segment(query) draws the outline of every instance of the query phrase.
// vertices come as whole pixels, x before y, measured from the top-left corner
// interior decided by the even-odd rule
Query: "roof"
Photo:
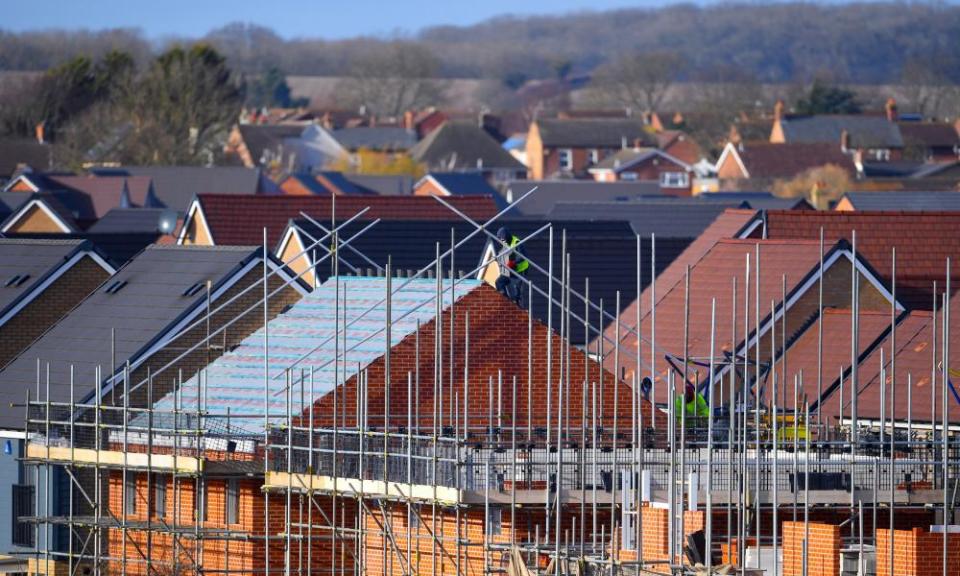
[[[655,233],[658,238],[685,238],[691,240],[695,238],[715,220],[718,215],[726,209],[742,207],[744,203],[703,200],[695,198],[646,199],[622,202],[558,202],[547,216],[548,219],[564,221],[569,220],[618,220],[630,222],[634,232],[646,238]]]
[[[382,151],[404,151],[410,149],[418,140],[415,132],[404,128],[386,126],[388,127],[359,127],[343,128],[332,131],[332,135],[344,148],[353,151],[363,148]]]
[[[535,186],[537,190],[518,204],[516,209],[525,217],[544,216],[550,212],[556,203],[563,201],[619,201],[632,200],[651,196],[664,197],[658,182],[601,182],[584,180],[537,181],[518,180],[509,183],[506,187],[506,196],[508,201],[515,200]]]
[[[526,167],[502,147],[485,131],[473,122],[467,121],[447,121],[410,149],[410,154],[415,161],[426,164],[428,168],[448,171],[469,169],[526,171]]]
[[[313,392],[318,396],[330,391],[353,375],[355,369],[364,367],[383,355],[387,345],[383,328],[386,323],[386,278],[341,277],[326,282],[268,323],[269,338],[270,412],[280,417],[287,414],[285,371],[289,368],[295,371],[305,370],[313,376]],[[210,364],[204,373],[208,383],[203,394],[205,409],[221,414],[229,413],[239,417],[264,415],[264,331],[262,327],[233,349]],[[394,279],[392,289],[390,347],[396,345],[422,325],[435,317],[437,282],[429,279]],[[195,376],[183,385],[178,399],[171,393],[154,405],[159,412],[172,412],[177,400],[181,410],[189,411],[196,406],[198,380]],[[339,321],[350,328],[340,332],[339,352],[342,366],[350,366],[349,371],[337,368],[334,362],[336,322],[335,308],[338,294],[341,300]],[[263,432],[263,420],[259,418],[244,418],[238,427],[255,434]],[[481,285],[478,280],[466,280],[458,283],[457,300]],[[443,301],[444,310],[451,305],[452,295],[446,290]]]
[[[112,177],[89,175],[75,175],[27,173],[21,176],[39,188],[38,192],[55,196],[57,200],[73,218],[82,223],[91,223],[106,214],[109,210],[126,205],[136,207],[159,207],[160,203],[152,192],[152,179],[147,176],[134,176]]]
[[[301,124],[243,124],[238,126],[239,131],[254,164],[258,165],[262,162],[265,150],[277,147],[282,147],[285,139],[291,138],[295,139],[300,137],[304,130],[305,126]]]
[[[301,211],[314,218],[329,221],[333,204],[330,196],[294,196],[272,195],[239,196],[212,194],[202,194],[197,197],[216,244],[221,245],[248,244],[262,244],[263,227],[267,227],[269,244],[274,247],[279,240],[289,220],[301,217]],[[400,219],[459,220],[458,216],[431,197],[351,196],[336,197],[335,203],[337,214],[352,216],[366,207],[370,208],[362,218],[366,220],[380,219]],[[466,196],[447,200],[474,218],[486,220],[498,212],[492,197]]]
[[[472,224],[459,219],[455,221],[439,220],[382,220],[349,243],[349,247],[341,250],[340,274],[351,274],[353,266],[362,273],[372,272],[373,265],[353,252],[358,251],[384,269],[390,257],[395,273],[406,277],[435,261],[438,242],[442,253],[451,248],[451,232],[455,241],[460,241],[477,229]],[[487,237],[481,233],[477,233],[454,252],[454,264],[459,275],[471,272],[480,264]],[[294,219],[295,226],[305,233],[301,238],[305,246],[311,245],[325,233],[305,218]],[[339,232],[341,241],[351,238],[369,225],[369,221],[355,221],[343,227]],[[318,267],[322,280],[330,275],[330,264],[322,264]],[[443,263],[445,269],[449,270],[450,262],[449,256]],[[318,259],[327,253],[322,249],[317,249]],[[330,221],[323,221],[323,226],[329,230]]]
[[[799,287],[802,281],[818,268],[821,254],[819,242],[721,239],[703,257],[690,268],[689,323],[685,328],[684,316],[685,282],[678,282],[671,287],[664,286],[656,311],[657,380],[659,384],[655,400],[662,403],[668,397],[664,385],[670,366],[664,356],[668,354],[678,358],[683,358],[684,330],[688,330],[689,358],[709,358],[712,299],[716,299],[717,325],[726,326],[733,314],[734,304],[732,300],[731,286],[734,278],[743,280],[747,259],[754,261],[756,246],[760,244],[760,287],[761,317],[768,318],[770,313],[769,303],[774,301],[779,309],[781,302],[781,279],[785,277],[788,296]],[[716,353],[730,352],[739,348],[744,335],[739,333],[737,342],[733,342],[728,330],[717,330]],[[644,338],[650,334],[652,321],[648,306],[641,322]],[[631,335],[622,343],[630,349],[636,349],[636,336]],[[626,320],[632,326],[636,325],[635,316]],[[649,352],[649,342],[643,345]]]
[[[46,240],[34,239],[19,239],[1,238],[0,243],[0,319],[26,296],[38,289],[47,279],[76,254],[82,252],[95,252],[91,243],[75,239]]]
[[[561,240],[565,231],[570,259],[570,285],[583,295],[587,278],[590,285],[590,300],[597,305],[602,299],[607,313],[616,316],[615,304],[617,291],[621,291],[621,310],[636,298],[636,235],[629,223],[622,221],[555,221],[553,225],[554,247],[553,253],[554,299],[558,298],[560,287],[559,280],[562,267]],[[526,257],[545,271],[550,267],[549,231],[545,231],[522,245]],[[682,238],[665,239],[657,244],[657,271],[661,271],[686,248],[691,240]],[[523,239],[547,223],[539,220],[510,221],[507,225],[511,233]],[[585,334],[582,319],[573,318],[570,339],[576,346],[591,341],[597,333]],[[532,311],[534,318],[546,324],[548,317],[546,297],[534,290]],[[532,266],[526,277],[546,294],[549,287],[546,275]],[[572,309],[576,315],[581,315],[584,307],[583,300],[573,296]],[[641,248],[643,262],[650,263],[649,242],[644,241]],[[649,281],[649,264],[644,264],[642,289]],[[553,316],[555,329],[561,316],[559,306],[555,306]],[[613,321],[606,317],[600,326],[608,326]],[[598,312],[594,310],[591,314],[595,326]]]
[[[645,145],[656,145],[656,140],[641,120],[629,119],[603,119],[577,119],[571,120],[549,119],[540,119],[535,121],[542,142],[545,147],[606,148],[620,148],[625,145],[632,145],[638,140]]]
[[[850,148],[903,148],[904,141],[897,123],[891,122],[884,116],[856,115],[826,115],[804,116],[792,115],[780,121],[786,143],[831,143],[839,146],[844,130],[849,134]]]
[[[345,178],[356,186],[379,195],[396,196],[411,195],[413,189],[414,181],[413,177],[408,175],[374,175],[352,174],[343,174]]]
[[[0,225],[0,230],[10,227],[35,208],[45,211],[59,225],[62,231],[73,232],[79,231],[82,227],[75,218],[75,213],[66,207],[60,200],[62,196],[67,195],[82,196],[82,193],[68,191],[62,192],[40,192],[32,193],[20,192],[25,198],[18,208],[8,215]]]
[[[485,196],[495,196],[502,199],[496,188],[491,185],[481,173],[477,172],[432,172],[423,177],[426,179],[431,179],[441,188],[454,196],[478,195]]]
[[[96,174],[142,176],[151,178],[155,196],[164,207],[185,213],[194,197],[201,193],[211,193],[237,195],[251,195],[271,192],[272,183],[262,176],[259,169],[233,166],[214,166],[210,167],[190,166],[126,166],[117,168],[99,168],[91,171]]]
[[[70,365],[75,366],[75,381],[81,385],[75,396],[78,400],[92,392],[96,366],[102,366],[104,375],[112,373],[111,348],[111,330],[115,330],[115,356],[118,367],[142,353],[161,335],[189,312],[205,302],[204,290],[192,296],[184,296],[184,291],[195,284],[213,280],[216,291],[246,263],[258,260],[262,251],[255,247],[190,247],[153,245],[149,247],[115,274],[108,282],[111,287],[117,282],[129,282],[122,289],[109,294],[103,287],[93,293],[0,371],[0,405],[7,407],[11,402],[23,402],[24,390],[35,385],[38,360],[50,369],[50,401],[57,402],[69,401]],[[21,428],[23,424],[22,410],[0,409],[0,428]]]
[[[834,142],[769,143],[765,142],[743,144],[739,146],[728,145],[723,154],[735,153],[743,164],[750,178],[791,178],[808,170],[831,164],[841,167],[851,174],[855,174],[857,170],[852,157],[842,151],[838,140]]]
[[[803,198],[790,198],[778,197],[769,192],[753,191],[722,191],[718,192],[703,192],[697,197],[705,200],[710,200],[731,202],[746,203],[752,208],[759,210],[769,210],[778,209],[782,210],[799,209],[812,209],[811,205]]]
[[[21,164],[39,170],[50,169],[52,162],[52,147],[47,144],[42,144],[32,139],[9,139],[0,139],[0,179],[4,179],[13,175]]]
[[[910,191],[906,192],[886,191],[878,191],[876,192],[847,192],[844,197],[852,205],[855,210],[880,211],[960,211],[960,191]]]
[[[95,233],[88,231],[84,232],[62,233],[6,233],[4,237],[16,239],[75,240],[88,240],[94,244],[113,266],[122,266],[139,253],[146,247],[156,241],[159,235],[157,232],[145,233]]]
[[[873,267],[886,284],[890,284],[892,249],[897,248],[897,274],[896,283],[898,299],[908,308],[928,309],[932,307],[932,284],[935,280],[942,286],[944,279],[946,258],[951,257],[955,263],[960,255],[960,236],[956,232],[960,227],[960,212],[878,212],[860,211],[838,212],[804,211],[777,211],[766,211],[765,220],[766,237],[772,239],[819,239],[821,226],[824,231],[825,242],[832,243],[842,238],[852,242],[852,231],[857,230],[857,250]],[[960,279],[960,270],[954,265],[954,279]],[[763,226],[754,233],[761,234]]]
[[[818,364],[818,350],[820,346],[819,327],[817,318],[811,319],[806,329],[788,346],[786,354],[788,397],[792,397],[792,386],[796,376],[803,386],[799,393],[801,406],[804,398],[809,402],[812,414],[821,406],[818,402],[818,391],[828,396],[832,387],[837,385],[841,372],[848,374],[851,363],[851,334],[852,314],[850,309],[825,308],[822,317],[823,343],[821,360]],[[858,323],[858,359],[887,337],[891,320],[889,312],[860,309]],[[833,393],[832,400],[822,405],[821,415],[828,419],[837,414],[839,394]],[[818,386],[818,365],[822,368],[822,378]],[[849,382],[844,382],[847,387],[844,395],[849,399]],[[844,407],[844,413],[849,415],[849,407]],[[795,403],[788,401],[786,405],[792,407]],[[783,356],[779,355],[778,362],[782,362]],[[803,379],[798,378],[802,372]]]
[[[22,192],[6,192],[0,191],[0,220],[5,219],[11,214],[16,211],[31,198],[31,194],[26,194]]]
[[[637,305],[643,310],[649,309],[652,295],[651,291],[655,288],[656,302],[660,302],[668,292],[672,288],[684,278],[686,267],[696,265],[721,239],[737,237],[753,220],[758,211],[750,209],[728,209],[720,213],[708,227],[691,243],[684,248],[681,253],[671,258],[668,252],[665,258],[660,249],[662,242],[658,240],[656,246],[657,281],[655,286],[646,284],[639,299],[635,298],[622,312],[623,323],[630,326],[636,326]],[[649,276],[649,264],[651,260],[648,254],[644,261],[643,276]],[[650,246],[652,240],[648,237],[641,237],[642,246]],[[608,328],[606,336],[613,338],[612,330]]]
[[[914,421],[931,421],[931,415],[935,414],[938,421],[942,419],[942,378],[931,380],[932,355],[934,338],[932,330],[937,329],[936,339],[938,350],[941,350],[943,315],[938,312],[935,325],[932,313],[924,311],[913,311],[898,324],[896,335],[897,351],[896,355],[895,380],[896,418],[904,421],[907,417],[907,391],[908,376],[912,382],[912,417]],[[858,417],[879,418],[880,350],[877,346],[862,362],[858,374],[861,393],[858,399]],[[887,374],[886,408],[888,414],[891,406],[889,342],[885,342],[884,361]],[[952,394],[948,394],[949,421],[953,423],[960,421],[960,405]],[[954,370],[960,360],[960,353],[951,345],[950,369]],[[950,341],[956,343],[960,330],[954,322],[950,328]],[[836,400],[831,398],[825,404],[825,410],[832,414],[836,409]],[[846,392],[844,415],[850,415],[849,396]],[[935,413],[931,411],[931,393],[936,393]],[[957,307],[958,300],[956,294],[951,301],[951,311]],[[951,376],[952,385],[957,386],[957,378]]]
[[[636,164],[653,156],[659,156],[671,162],[677,163],[681,167],[685,169],[690,169],[690,166],[680,160],[675,158],[656,148],[625,148],[607,156],[596,165],[594,169],[619,171],[628,169]]]
[[[904,146],[909,147],[913,146],[918,147],[932,148],[936,147],[943,148],[951,148],[960,144],[960,134],[952,124],[935,122],[899,122],[898,126],[904,142]]]
[[[323,193],[358,194],[369,194],[374,192],[356,184],[352,181],[343,172],[329,171],[321,171],[314,178],[305,177],[300,181],[309,181],[312,183],[308,187],[316,193],[323,194]],[[322,188],[322,192],[315,189],[313,183]]]
[[[90,227],[88,231],[94,233],[157,233],[161,216],[170,212],[166,209],[152,208],[114,208],[108,212]]]

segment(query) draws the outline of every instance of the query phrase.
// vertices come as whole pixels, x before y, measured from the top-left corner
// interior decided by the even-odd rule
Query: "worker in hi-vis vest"
[[[497,261],[500,274],[495,284],[497,290],[522,307],[522,298],[524,291],[524,282],[520,279],[525,277],[530,265],[524,254],[518,237],[514,235],[505,227],[500,227],[496,235],[501,245],[501,249],[497,256]]]
[[[683,395],[678,395],[675,400],[675,414],[678,421],[683,417],[685,411],[685,418],[707,418],[710,414],[710,410],[703,395],[697,392],[695,386],[691,383],[687,383]]]

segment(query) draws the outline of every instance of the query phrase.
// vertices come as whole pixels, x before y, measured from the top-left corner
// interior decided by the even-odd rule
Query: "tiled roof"
[[[838,139],[836,143],[832,142],[790,143],[785,144],[767,143],[747,143],[736,149],[751,178],[791,178],[807,170],[830,164],[838,166],[853,174],[857,173],[852,157],[842,151]]]
[[[785,276],[788,296],[819,265],[820,251],[819,242],[754,240],[735,240],[725,239],[717,242],[690,270],[689,319],[689,358],[709,358],[711,306],[711,299],[716,297],[717,329],[716,354],[733,351],[742,342],[743,334],[738,335],[738,342],[733,342],[729,331],[720,328],[728,326],[734,309],[732,298],[732,282],[735,277],[742,289],[747,258],[751,258],[751,267],[754,274],[756,266],[753,262],[756,244],[760,245],[761,282],[760,287],[761,317],[766,319],[770,315],[769,302],[776,302],[779,307],[781,300],[781,278]],[[679,282],[671,288],[664,290],[656,311],[656,372],[658,376],[656,400],[663,403],[668,397],[664,386],[670,365],[665,356],[683,357],[685,282]],[[647,309],[641,321],[643,338],[649,338],[652,320]],[[632,334],[628,338],[622,333],[622,346],[635,351],[637,340]],[[645,355],[644,363],[649,365],[650,343],[644,343]],[[701,381],[706,380],[705,367],[691,368],[699,371]],[[621,360],[629,371],[633,368],[635,360]],[[635,316],[623,318],[631,326],[636,325]],[[612,356],[607,363],[608,368],[612,366]],[[743,307],[739,300],[737,306]]]
[[[401,127],[379,126],[372,127],[353,127],[334,130],[331,134],[344,148],[353,151],[363,148],[380,151],[404,151],[410,149],[417,141],[416,133]]]
[[[342,277],[338,281],[331,279],[293,305],[291,309],[270,321],[267,327],[270,383],[270,413],[280,418],[287,415],[285,369],[290,368],[296,377],[303,370],[312,375],[314,393],[319,397],[345,381],[359,368],[364,367],[384,354],[386,346],[384,329],[386,317],[386,278]],[[264,415],[264,331],[262,327],[207,367],[203,395],[207,410],[220,414],[230,413],[240,418]],[[423,324],[435,317],[436,281],[428,279],[395,279],[393,284],[391,337],[389,346],[396,345]],[[188,412],[196,406],[198,380],[195,376],[182,386],[180,397],[181,409]],[[341,361],[338,367],[335,363],[335,310],[337,293],[340,298],[341,327],[339,349]],[[263,419],[245,418],[236,426],[247,432],[263,433]],[[457,300],[480,286],[480,281],[468,280],[458,283]],[[173,412],[175,398],[170,394],[155,404],[156,410],[163,412]],[[445,291],[442,308],[451,306],[451,294]]]
[[[789,116],[780,122],[786,142],[798,142],[811,143],[818,142],[840,144],[843,130],[849,134],[851,148],[902,148],[904,144],[902,136],[897,124],[882,116],[858,115],[817,115],[813,116]]]
[[[151,178],[147,176],[111,177],[86,176],[49,176],[47,179],[66,190],[83,193],[80,195],[51,190],[56,194],[59,201],[80,221],[92,221],[98,219],[114,208],[121,207],[123,192],[126,186],[132,206],[139,207],[158,207],[156,198],[151,198],[150,193],[152,182]]]
[[[154,245],[145,250],[112,277],[108,284],[124,281],[129,283],[114,293],[107,293],[105,287],[95,291],[0,371],[0,405],[7,407],[13,402],[23,402],[25,389],[35,383],[38,360],[50,369],[50,400],[56,402],[68,402],[70,391],[70,366],[75,366],[75,382],[79,383],[76,395],[78,401],[93,391],[96,366],[101,366],[105,374],[112,374],[111,331],[115,330],[115,356],[118,366],[147,349],[154,340],[192,309],[203,304],[205,292],[184,296],[185,289],[212,279],[215,289],[245,263],[258,258],[262,252],[255,247],[191,247]],[[0,413],[0,427],[23,427],[23,411],[4,408]]]
[[[573,147],[620,148],[625,144],[632,147],[638,139],[643,145],[657,146],[656,139],[641,120],[627,119],[579,119],[573,120],[551,119],[540,119],[536,122],[544,147]]]
[[[947,211],[955,211],[960,212],[960,191],[912,191],[902,192],[888,191],[866,192],[851,192],[845,194],[846,199],[857,211],[928,211],[932,212]]]
[[[787,349],[786,360],[786,382],[787,402],[781,404],[793,407],[793,387],[795,379],[802,375],[802,386],[800,390],[798,406],[802,412],[804,397],[810,403],[812,415],[818,407],[818,384],[817,380],[819,335],[817,319],[813,319],[806,328]],[[820,391],[826,396],[838,382],[841,369],[848,374],[851,363],[851,329],[852,315],[849,309],[826,308],[823,315],[822,376]],[[859,316],[858,357],[869,351],[886,337],[890,324],[890,312],[861,310]],[[834,393],[831,400],[823,404],[821,415],[826,422],[834,425],[833,416],[837,414],[837,403],[838,393]],[[849,400],[849,376],[845,376],[845,395]],[[777,367],[780,375],[782,357],[779,355]],[[844,407],[845,414],[849,414],[849,407]],[[782,381],[777,393],[783,390]]]
[[[41,144],[31,139],[5,139],[0,139],[0,179],[10,178],[21,164],[29,166],[36,170],[44,170],[50,168],[52,163],[52,147],[48,144]]]
[[[98,168],[90,171],[100,175],[146,177],[152,179],[155,196],[164,207],[185,213],[194,197],[201,193],[209,193],[239,195],[250,195],[275,191],[276,185],[262,175],[259,169],[234,166],[124,166],[115,168]]]
[[[414,160],[427,165],[428,169],[447,170],[498,170],[524,171],[525,167],[502,147],[486,132],[474,122],[466,121],[447,121],[410,149],[410,153]]]
[[[104,254],[109,262],[118,267],[125,264],[149,245],[158,239],[158,232],[145,233],[141,232],[133,233],[94,233],[86,231],[66,234],[62,233],[8,233],[3,236],[8,238],[50,240],[89,240]]]
[[[329,221],[333,204],[330,197],[318,196],[253,195],[249,196],[202,194],[197,196],[216,245],[251,245],[262,244],[263,227],[268,228],[268,241],[271,247],[277,244],[289,220],[301,217],[301,211],[320,221]],[[340,196],[335,200],[337,215],[348,218],[365,208],[371,208],[362,218],[367,220],[378,219],[405,219],[456,220],[461,219],[432,197],[359,196]],[[492,197],[469,196],[447,199],[455,206],[475,219],[487,220],[498,212]]]
[[[89,251],[93,249],[92,245],[81,240],[65,239],[54,240],[24,239],[14,239],[2,238],[0,242],[0,317],[23,297],[35,289],[53,272],[79,251],[84,250]],[[23,279],[21,283],[17,278]]]
[[[933,343],[933,329],[937,330],[936,343],[939,357],[942,351],[942,313],[938,312],[936,326],[931,312],[914,311],[898,325],[896,337],[897,344],[895,389],[896,418],[904,421],[907,417],[907,389],[908,375],[912,380],[912,418],[916,421],[930,421],[932,393],[936,393],[935,412],[938,422],[942,417],[943,382],[939,372],[935,381],[931,379]],[[862,362],[858,376],[861,392],[858,398],[858,415],[869,418],[879,418],[880,410],[880,377],[879,347]],[[960,328],[956,322],[950,327],[951,349],[950,368],[955,370],[960,364],[960,353],[954,345],[960,335]],[[889,341],[884,343],[884,357],[887,372],[886,411],[888,415],[891,407]],[[960,422],[960,405],[952,393],[947,391],[949,419],[952,423]],[[849,396],[845,390],[844,413],[847,418],[850,413]],[[825,403],[831,414],[836,411],[836,399],[831,399]],[[960,303],[960,298],[954,296],[951,303],[951,315]],[[957,378],[951,376],[950,380],[956,388],[959,383]]]
[[[898,126],[903,138],[904,146],[937,147],[949,148],[960,144],[960,135],[955,127],[951,124],[934,122],[899,122]]]
[[[766,237],[772,239],[818,239],[823,227],[825,242],[831,244],[842,238],[852,241],[852,231],[856,230],[858,252],[868,261],[888,285],[891,278],[891,250],[897,248],[897,297],[908,308],[931,309],[932,282],[943,285],[946,258],[951,257],[956,264],[960,259],[960,212],[863,212],[779,211],[767,211],[765,219]],[[954,280],[960,279],[960,266],[953,265]],[[755,234],[762,234],[762,226]]]
[[[647,239],[652,232],[659,238],[677,238],[694,239],[715,220],[718,215],[726,209],[739,208],[745,203],[739,202],[714,201],[696,198],[675,198],[670,197],[618,202],[558,202],[545,218],[552,220],[564,220],[629,221],[635,233]]]
[[[601,182],[582,180],[538,181],[517,180],[509,183],[506,188],[507,200],[515,200],[535,186],[537,190],[518,204],[516,209],[526,217],[541,217],[549,213],[557,203],[562,201],[575,202],[602,202],[636,200],[649,197],[664,197],[658,182]]]
[[[678,255],[664,263],[660,248],[661,242],[657,241],[657,265],[658,271],[656,289],[657,302],[661,301],[671,288],[683,278],[687,266],[693,266],[711,250],[717,242],[725,238],[733,238],[749,224],[756,214],[754,210],[727,210],[722,213],[691,243]],[[636,309],[638,302],[636,298],[622,311],[622,323],[632,327],[636,325]],[[644,259],[642,274],[649,281],[649,256],[650,237],[641,237],[642,244],[648,251]],[[639,300],[644,311],[650,308],[651,288],[648,283],[643,289],[642,295]],[[606,336],[613,339],[613,334],[608,327]]]
[[[160,219],[167,211],[166,209],[152,208],[114,208],[106,213],[88,229],[89,232],[102,234],[107,233],[156,233],[159,229]]]

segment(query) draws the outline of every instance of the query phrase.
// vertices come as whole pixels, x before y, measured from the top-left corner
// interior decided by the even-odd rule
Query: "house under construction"
[[[521,240],[546,235],[559,258],[531,264],[529,274],[547,277],[547,290],[521,276],[528,304],[549,302],[544,323],[477,278],[490,262],[451,263],[456,246],[435,246],[435,261],[412,274],[397,275],[388,264],[371,276],[341,274],[340,264],[353,237],[339,236],[343,223],[312,240],[310,268],[327,267],[329,279],[277,314],[271,301],[296,279],[285,269],[264,265],[255,301],[240,313],[262,317],[260,327],[189,374],[171,353],[167,365],[140,372],[128,366],[104,366],[88,395],[71,377],[69,401],[51,399],[43,358],[25,404],[27,473],[46,485],[28,518],[38,543],[28,571],[40,574],[414,575],[559,574],[905,574],[960,574],[960,538],[953,519],[960,469],[956,434],[960,409],[952,361],[954,287],[950,256],[932,264],[943,272],[929,289],[929,310],[897,297],[897,265],[919,276],[910,256],[890,251],[892,267],[865,260],[855,237],[780,240],[759,234],[755,218],[731,211],[709,231],[654,281],[656,239],[636,237],[637,261],[622,263],[638,299],[632,306],[590,300],[588,286],[571,286],[566,234],[548,225]],[[458,241],[489,236],[509,206]],[[688,388],[703,398],[707,412],[687,408]],[[206,347],[221,341],[222,320],[199,343]],[[218,313],[229,301],[210,306],[194,323]]]

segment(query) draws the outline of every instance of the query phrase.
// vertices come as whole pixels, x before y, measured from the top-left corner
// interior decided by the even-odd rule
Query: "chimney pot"
[[[891,96],[886,102],[885,106],[886,114],[888,121],[892,122],[896,122],[898,119],[898,112],[896,100]]]
[[[784,102],[780,99],[778,99],[775,104],[774,109],[774,121],[777,122],[781,121],[783,118],[784,106]]]

